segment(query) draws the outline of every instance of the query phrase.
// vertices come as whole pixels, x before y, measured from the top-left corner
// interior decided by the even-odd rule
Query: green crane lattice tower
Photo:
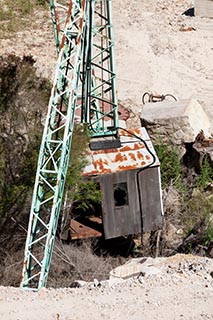
[[[117,136],[118,119],[117,112],[117,105],[115,89],[114,44],[111,16],[111,0],[64,0],[58,1],[50,0],[50,6],[54,28],[58,57],[54,81],[49,102],[48,110],[40,150],[30,215],[21,283],[21,288],[37,290],[46,285],[53,249],[65,181],[70,155],[73,130],[75,121],[82,123],[87,123],[92,137],[102,137]]]

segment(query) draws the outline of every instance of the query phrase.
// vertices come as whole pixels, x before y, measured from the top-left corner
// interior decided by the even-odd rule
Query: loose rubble
[[[213,66],[212,34],[213,20],[198,15],[192,16],[184,14],[188,10],[194,8],[194,1],[188,0],[177,0],[173,1],[165,0],[133,1],[117,0],[112,2],[115,39],[115,55],[117,75],[117,86],[118,98],[124,104],[130,104],[132,111],[140,116],[142,106],[141,99],[143,93],[147,91],[162,94],[172,94],[178,99],[196,99],[202,104],[210,119],[213,132],[213,112],[212,106],[213,100],[213,80],[212,76]],[[25,27],[14,36],[8,36],[1,41],[0,55],[14,53],[21,56],[31,54],[36,61],[37,73],[53,80],[57,58],[53,31],[49,12],[38,7],[32,16],[32,22],[29,26]]]
[[[44,288],[37,292],[25,291],[18,288],[0,287],[0,318],[6,320],[48,320],[71,320],[75,319],[84,320],[108,319],[117,320],[135,320],[142,319],[151,320],[155,319],[166,320],[180,319],[189,320],[213,319],[213,308],[212,304],[213,294],[213,259],[211,259],[189,255],[179,254],[171,257],[151,259],[152,258],[143,258],[135,259],[124,265],[123,268],[129,268],[129,264],[138,264],[146,268],[147,271],[142,271],[135,275],[130,276],[126,279],[112,277],[108,280],[99,282],[95,280],[89,283],[78,281],[79,286],[75,288],[48,289]],[[160,272],[150,272],[154,268]]]
[[[178,255],[168,258],[149,259],[140,264],[140,269],[135,262],[137,272],[132,274],[128,271],[128,277],[113,277],[113,270],[109,279],[101,282],[95,280],[90,283],[76,281],[72,288],[51,289],[42,289],[38,292],[23,291],[18,288],[6,287],[0,287],[0,319],[7,320],[94,320],[98,319],[125,320],[156,320],[195,320],[213,319],[213,260],[189,255]],[[154,0],[138,1],[114,0],[113,5],[113,14],[115,30],[118,97],[126,105],[128,103],[134,115],[140,115],[142,107],[141,98],[143,93],[147,91],[156,92],[160,94],[172,94],[179,99],[196,99],[201,103],[211,122],[211,129],[213,129],[213,80],[212,76],[213,66],[212,33],[213,19],[187,16],[183,13],[194,6],[194,1],[186,0]],[[0,55],[14,53],[21,56],[31,54],[36,61],[37,73],[47,77],[53,80],[56,62],[56,51],[50,17],[46,12],[38,11],[32,15],[33,35],[31,27],[24,28],[14,36],[7,37],[1,40]],[[130,120],[135,124],[135,118]]]

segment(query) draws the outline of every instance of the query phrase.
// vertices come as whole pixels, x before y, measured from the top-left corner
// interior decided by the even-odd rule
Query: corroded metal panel
[[[114,173],[124,171],[133,170],[149,166],[159,166],[159,161],[155,152],[154,148],[146,131],[145,128],[136,128],[138,129],[120,130],[119,135],[121,143],[121,147],[112,149],[104,150],[88,151],[87,155],[89,164],[85,167],[84,174],[86,176],[100,175]]]
[[[80,239],[84,239],[96,237],[101,237],[102,235],[102,233],[98,231],[93,228],[91,228],[85,225],[84,224],[72,219],[70,222],[70,235],[72,240]]]
[[[122,172],[114,173],[101,176],[100,179],[101,188],[103,192],[102,210],[103,216],[103,221],[104,235],[106,239],[122,236],[133,234],[141,233],[140,212],[137,189],[136,184],[136,171],[124,171]],[[126,183],[127,185],[128,200],[124,204],[116,205],[115,196],[114,197],[115,186],[119,184],[123,184]]]
[[[160,175],[159,166],[145,169],[125,171],[104,175],[99,177],[101,186],[103,193],[102,209],[103,215],[103,221],[104,235],[106,239],[133,234],[138,234],[142,231],[150,231],[158,229],[162,226],[162,221],[163,213],[161,196]],[[114,192],[116,188],[114,187],[120,184],[125,184],[126,182],[127,198],[126,202],[117,206]]]
[[[119,135],[122,147],[113,149],[88,151],[88,165],[84,171],[84,176],[91,177],[100,183],[103,196],[102,203],[103,225],[105,238],[107,239],[115,237],[141,233],[141,231],[152,231],[162,226],[162,209],[159,162],[158,158],[145,128],[139,128],[130,130],[120,129]]]
[[[138,173],[139,189],[141,196],[141,211],[142,217],[143,231],[151,231],[156,230],[162,227],[163,217],[162,197],[161,193],[160,174],[160,167],[155,167],[153,168],[148,168],[145,170]]]

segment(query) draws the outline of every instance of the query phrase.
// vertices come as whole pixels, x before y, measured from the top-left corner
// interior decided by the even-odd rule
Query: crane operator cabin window
[[[128,201],[128,192],[127,183],[125,182],[116,184],[113,185],[114,193],[114,202],[116,207],[127,205],[129,204]]]

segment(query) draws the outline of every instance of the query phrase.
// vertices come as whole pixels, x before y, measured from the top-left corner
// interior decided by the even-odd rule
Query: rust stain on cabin
[[[127,132],[124,130],[120,130],[119,133],[121,143],[121,147],[112,149],[88,151],[87,155],[88,157],[88,165],[85,169],[83,175],[86,176],[98,175],[110,173],[115,173],[120,171],[140,169],[147,166],[152,165],[152,166],[159,165],[159,161],[157,157],[154,160],[151,153],[155,154],[154,149],[149,137],[144,128],[139,128],[137,129],[132,129]],[[145,140],[148,144],[148,149],[146,146],[144,142]],[[155,162],[153,163],[153,159]]]
[[[119,153],[116,154],[114,159],[112,161],[113,163],[127,161],[128,159],[126,155],[119,152]]]
[[[126,152],[132,150],[131,146],[129,145],[125,145],[127,146],[121,147],[122,148],[122,152]]]
[[[119,168],[120,170],[118,171],[126,171],[135,169],[135,167],[130,165],[125,165],[127,166],[123,165],[120,165]]]
[[[137,156],[139,160],[144,159],[144,155],[139,151],[137,151]]]
[[[130,156],[132,160],[136,162],[137,158],[136,160],[136,157],[134,153],[129,153],[129,157]]]

